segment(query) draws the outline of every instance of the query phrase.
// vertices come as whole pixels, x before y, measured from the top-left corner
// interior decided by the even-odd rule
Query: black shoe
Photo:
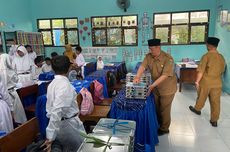
[[[162,135],[170,133],[169,132],[169,130],[165,131],[161,130],[162,129],[158,129],[158,136],[162,136]]]
[[[217,121],[212,122],[210,119],[210,122],[213,127],[217,127]]]
[[[198,115],[201,115],[201,111],[196,110],[193,106],[189,106],[189,109],[193,112]]]

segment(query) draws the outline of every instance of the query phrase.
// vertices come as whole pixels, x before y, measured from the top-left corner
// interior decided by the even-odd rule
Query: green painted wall
[[[229,44],[230,36],[230,31],[227,30],[226,26],[221,26],[220,22],[217,21],[216,24],[215,32],[215,36],[219,38],[220,39],[220,43],[218,49],[220,53],[222,53],[225,59],[226,63],[226,70],[224,74],[223,81],[224,79],[223,87],[224,91],[230,93],[230,42]],[[223,5],[223,9],[227,9],[230,13],[230,1],[228,0],[220,0],[220,2],[216,4],[218,8],[218,5]]]
[[[64,0],[30,0],[31,10],[32,14],[33,27],[36,32],[37,28],[37,19],[42,18],[74,17],[78,17],[79,20],[93,16],[106,16],[113,15],[134,14],[138,14],[139,19],[142,17],[144,12],[147,12],[149,17],[152,19],[153,13],[160,12],[180,11],[191,10],[201,10],[210,9],[210,20],[209,35],[212,36],[214,35],[216,14],[215,9],[216,4],[214,0],[151,0],[131,0],[130,8],[125,12],[116,6],[116,0]],[[180,45],[176,46],[166,46],[161,48],[166,51],[170,47],[172,55],[177,62],[183,58],[188,57],[198,59],[204,54],[206,49],[204,45]],[[122,50],[127,50],[131,51],[136,49],[140,49],[144,50],[148,49],[147,46],[141,46],[141,34],[139,30],[139,43],[138,47],[121,47],[119,50],[117,61],[122,60]],[[57,51],[60,55],[64,51],[64,47],[50,47],[46,49],[46,53],[48,57],[52,51]],[[80,39],[81,46],[85,47],[92,46],[91,39],[84,41]],[[141,60],[139,59],[136,61],[131,61],[127,60],[128,64],[128,69],[131,70],[134,66],[134,65]],[[79,27],[80,29],[83,27]],[[90,25],[87,26],[91,27]]]

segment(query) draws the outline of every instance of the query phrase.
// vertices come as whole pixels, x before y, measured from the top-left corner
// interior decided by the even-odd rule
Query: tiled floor
[[[204,108],[203,108],[201,116],[195,115],[188,109],[189,105],[194,105],[196,97],[196,91],[194,87],[190,85],[186,85],[182,87],[182,92],[177,92],[173,102],[172,109],[172,120],[170,128],[170,134],[159,137],[160,144],[156,147],[156,151],[159,152],[230,152],[230,95],[224,94],[223,92],[221,99],[221,111],[220,118],[218,122],[218,127],[216,128],[212,127],[209,122],[210,116],[209,103],[208,99]]]

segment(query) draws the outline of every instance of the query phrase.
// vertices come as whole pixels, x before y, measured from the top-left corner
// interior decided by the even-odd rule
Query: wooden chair
[[[35,118],[33,118],[24,124],[20,126],[7,135],[0,138],[0,152],[19,152],[25,148],[34,141],[37,137],[39,132],[39,128],[37,120],[37,118],[33,117]]]

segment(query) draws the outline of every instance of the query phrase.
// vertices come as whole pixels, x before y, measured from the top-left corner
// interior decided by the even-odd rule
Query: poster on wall
[[[101,56],[104,62],[112,62],[117,60],[118,47],[83,47],[82,49],[82,53],[86,61],[96,61],[98,56]]]
[[[228,17],[228,10],[222,10],[221,13],[221,24],[222,26],[226,25]]]
[[[131,45],[136,44],[136,29],[124,29],[124,44],[127,45]]]

